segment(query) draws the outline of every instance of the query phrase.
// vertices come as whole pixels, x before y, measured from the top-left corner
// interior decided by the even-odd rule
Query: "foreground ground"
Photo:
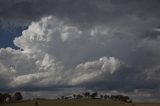
[[[160,103],[125,103],[115,102],[111,102],[103,100],[69,100],[65,101],[59,100],[40,100],[42,101],[38,101],[38,105],[37,106],[155,106],[160,106]],[[8,104],[0,105],[3,106],[35,106],[37,105],[35,105],[35,101],[28,101],[26,102],[16,103]]]

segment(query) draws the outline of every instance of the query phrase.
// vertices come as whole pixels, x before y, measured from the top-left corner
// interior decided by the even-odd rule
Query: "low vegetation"
[[[13,96],[8,93],[0,93],[0,104],[4,104],[8,103],[21,101],[23,98],[23,97],[20,92],[16,92]]]
[[[160,106],[160,104],[152,103],[132,103],[131,98],[130,100],[129,96],[119,95],[110,95],[102,94],[104,95],[99,95],[98,92],[85,92],[81,94],[74,94],[70,96],[63,96],[59,97],[56,99],[51,100],[36,98],[32,100],[23,100],[23,97],[21,93],[20,92],[16,92],[16,93],[12,95],[8,93],[0,93],[0,104],[4,106]]]
[[[87,92],[80,94],[74,94],[71,96],[62,96],[56,99],[66,100],[73,99],[73,100],[78,99],[95,99],[106,100],[117,101],[129,103],[132,103],[132,100],[130,100],[129,96],[119,95],[105,95],[107,94],[103,95],[98,95],[98,92],[92,92],[94,93]]]

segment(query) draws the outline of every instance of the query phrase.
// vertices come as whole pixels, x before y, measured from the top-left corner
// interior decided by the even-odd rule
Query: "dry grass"
[[[65,101],[59,100],[40,100],[42,101],[38,101],[38,106],[160,106],[160,103],[128,103],[114,102],[102,100],[69,100]],[[2,106],[35,106],[35,101],[30,101],[26,102],[16,103],[1,105]]]

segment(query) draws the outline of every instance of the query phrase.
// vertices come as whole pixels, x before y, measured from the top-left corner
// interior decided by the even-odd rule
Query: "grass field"
[[[160,106],[160,103],[126,103],[114,102],[110,102],[102,100],[69,100],[65,101],[59,100],[40,100],[42,101],[38,101],[38,106]],[[28,101],[26,102],[16,103],[8,104],[0,105],[3,106],[35,106],[35,101]]]

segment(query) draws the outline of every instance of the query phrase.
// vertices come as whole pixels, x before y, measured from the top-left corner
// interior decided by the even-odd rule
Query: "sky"
[[[135,101],[160,101],[160,19],[160,9],[160,0],[0,0],[0,85],[0,92],[11,92],[20,91],[24,94],[26,98],[35,97],[43,97],[54,98],[58,96],[69,95],[75,93],[80,93],[86,91],[97,91],[103,94],[121,94],[128,95]]]

